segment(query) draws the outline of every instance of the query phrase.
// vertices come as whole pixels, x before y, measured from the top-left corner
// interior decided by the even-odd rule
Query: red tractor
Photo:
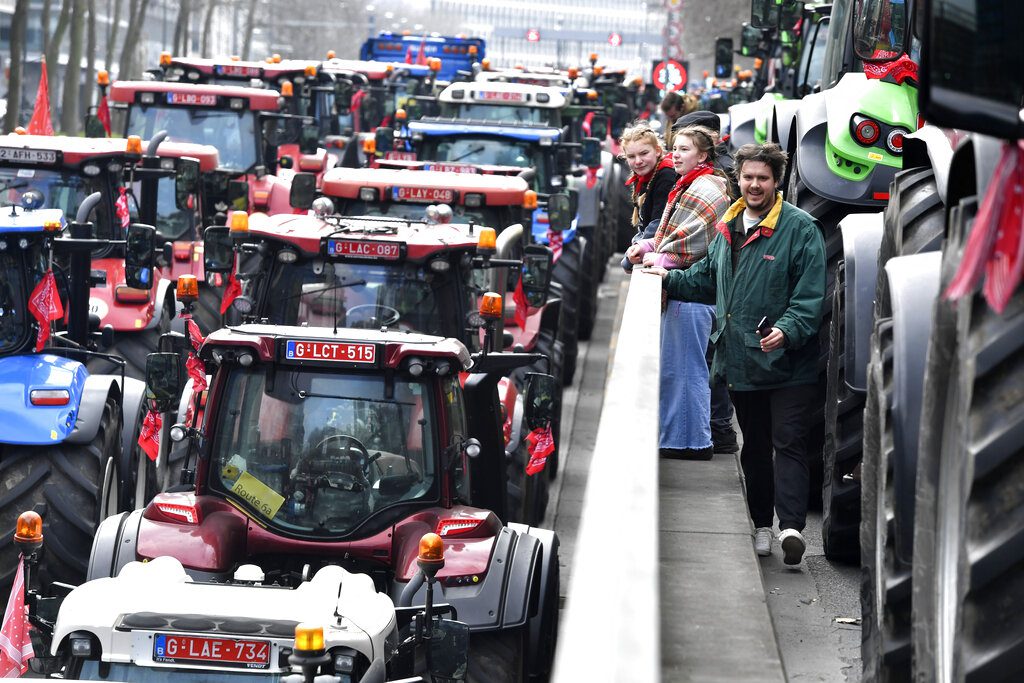
[[[505,317],[517,317],[504,307],[494,323],[490,351],[499,346],[523,351],[543,349],[555,339],[558,303],[546,301],[552,259],[548,249],[534,245],[521,252],[522,229],[508,229],[496,238],[494,230],[463,223],[434,223],[378,217],[350,218],[327,213],[321,216],[275,216],[252,222],[245,229],[207,228],[206,269],[213,271],[235,271],[244,285],[241,296],[233,301],[233,310],[245,321],[262,321],[270,324],[398,330],[457,338],[473,351],[484,347],[478,303],[486,292],[505,293],[509,278],[522,283],[516,306],[521,325],[506,333]],[[507,499],[493,510],[502,518],[535,524],[543,521],[548,499],[548,476],[534,475],[523,416],[522,371],[515,378],[505,377],[495,386],[502,417],[501,441],[495,445],[507,466]],[[536,356],[534,363],[550,369],[548,357]],[[556,455],[552,454],[549,473],[555,471]],[[518,248],[523,259],[509,259]],[[407,174],[418,178],[429,174]]]
[[[503,522],[491,509],[503,505],[506,473],[501,450],[501,413],[495,386],[510,370],[536,362],[535,354],[471,352],[458,340],[407,332],[258,324],[221,329],[204,339],[197,356],[212,375],[208,391],[181,394],[177,354],[153,354],[147,369],[147,390],[159,409],[178,408],[192,418],[170,429],[170,438],[187,453],[180,488],[159,495],[144,509],[106,519],[98,532],[90,563],[89,578],[117,575],[128,562],[173,555],[195,579],[228,582],[242,564],[258,564],[266,584],[296,586],[321,567],[332,563],[367,575],[401,607],[426,604],[427,587],[440,586],[441,598],[471,630],[469,681],[545,679],[550,671],[557,629],[559,580],[558,539],[553,531]],[[550,375],[531,374],[526,383],[524,411],[527,424],[542,433],[556,420],[555,381]],[[417,564],[418,547],[424,532],[437,532],[444,544],[446,564],[426,586]],[[498,297],[484,297],[480,313],[491,321],[501,318]],[[327,243],[343,250],[341,238]]]

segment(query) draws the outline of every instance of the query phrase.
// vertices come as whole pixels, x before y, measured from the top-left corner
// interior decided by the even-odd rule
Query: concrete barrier
[[[572,585],[563,614],[556,656],[554,680],[559,682],[594,681],[659,681],[661,668],[659,571],[658,448],[658,380],[660,369],[661,278],[636,270],[632,275],[611,367],[587,485],[575,552]]]

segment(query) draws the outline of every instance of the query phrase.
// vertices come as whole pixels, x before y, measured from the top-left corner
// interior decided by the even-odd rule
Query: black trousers
[[[775,512],[779,519],[779,529],[804,530],[808,501],[809,471],[807,448],[808,421],[817,394],[815,385],[809,384],[768,390],[730,392],[743,440],[741,460],[745,481],[748,509],[755,527],[772,527]]]
[[[715,382],[712,376],[711,390],[710,421],[713,440],[718,443],[720,439],[726,439],[730,442],[735,443],[735,436],[733,432],[732,422],[733,408],[731,404],[727,384],[723,381]],[[710,371],[714,355],[714,346],[709,342],[705,357]],[[714,317],[712,323],[712,330],[716,329]]]

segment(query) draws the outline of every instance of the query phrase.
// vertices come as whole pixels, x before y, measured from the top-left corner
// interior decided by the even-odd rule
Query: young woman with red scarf
[[[656,133],[645,123],[640,122],[626,129],[620,140],[621,154],[633,173],[625,183],[632,188],[632,202],[633,206],[632,225],[636,232],[632,240],[633,245],[642,239],[654,237],[666,205],[668,195],[678,178],[670,154],[666,154]],[[627,272],[631,272],[633,264],[624,258],[621,265]]]
[[[662,218],[653,238],[640,240],[626,251],[626,257],[630,263],[672,269],[687,269],[706,254],[717,223],[729,207],[728,182],[723,173],[714,169],[715,153],[713,131],[699,126],[689,126],[677,131],[673,139],[672,159],[679,178],[669,194]],[[714,316],[714,307],[708,304],[668,300],[664,311],[661,330],[660,423],[659,446],[663,456],[703,459],[711,459],[713,450],[710,422],[710,390],[708,366],[705,356]]]

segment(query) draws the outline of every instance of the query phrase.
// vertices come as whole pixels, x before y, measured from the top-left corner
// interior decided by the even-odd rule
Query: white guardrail
[[[570,584],[558,639],[554,677],[556,683],[608,681],[660,681],[659,511],[658,480],[658,383],[660,365],[661,279],[637,269],[633,272],[616,341],[582,509]]]

